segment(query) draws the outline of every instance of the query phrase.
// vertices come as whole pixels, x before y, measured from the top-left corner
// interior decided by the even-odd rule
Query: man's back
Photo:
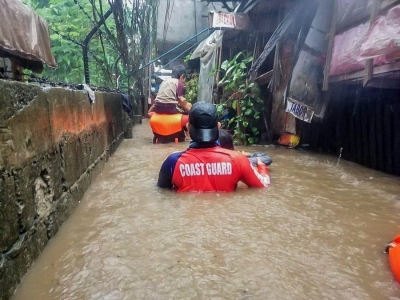
[[[161,187],[171,187],[166,186],[168,182],[172,182],[173,186],[180,192],[229,192],[235,190],[238,181],[242,181],[250,187],[267,187],[270,183],[270,179],[267,173],[267,167],[263,165],[259,173],[253,169],[249,160],[243,155],[233,150],[229,150],[216,146],[208,148],[190,148],[186,151],[172,154],[167,159],[162,166],[158,185]]]

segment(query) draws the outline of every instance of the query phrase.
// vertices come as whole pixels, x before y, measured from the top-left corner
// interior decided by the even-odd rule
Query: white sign
[[[293,99],[289,98],[287,99],[287,103],[286,112],[290,113],[297,118],[309,123],[311,123],[312,118],[314,114],[314,112],[312,108],[297,101]]]
[[[212,27],[215,28],[235,28],[236,26],[236,19],[235,14],[231,13],[218,13],[214,12],[213,14],[213,18]]]

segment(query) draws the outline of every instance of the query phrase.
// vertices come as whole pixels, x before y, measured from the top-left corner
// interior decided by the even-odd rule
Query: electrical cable
[[[183,45],[200,35],[207,31],[209,31],[210,28],[206,28],[197,34],[184,41],[170,50],[166,52],[158,57],[150,61],[145,65],[136,70],[132,71],[123,77],[122,76],[121,81],[134,74],[149,66],[151,64],[163,57],[172,52],[178,48]],[[203,40],[211,34],[211,31],[210,31],[207,36],[203,39],[201,41]]]

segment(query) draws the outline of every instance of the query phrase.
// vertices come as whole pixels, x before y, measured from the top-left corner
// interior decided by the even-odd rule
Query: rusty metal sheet
[[[19,0],[0,0],[0,50],[13,55],[27,60],[40,61],[51,67],[56,67],[57,65],[51,51],[48,23],[30,8]]]

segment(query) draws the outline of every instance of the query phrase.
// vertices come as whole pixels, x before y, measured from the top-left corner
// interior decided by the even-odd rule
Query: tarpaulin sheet
[[[48,25],[46,21],[38,15],[30,8],[24,4],[19,0],[0,0],[0,49],[4,51],[27,60],[41,61],[52,67],[57,67],[56,63],[51,51]]]
[[[368,30],[370,26],[368,22],[355,27],[339,35],[335,36],[330,72],[329,73],[330,76],[343,74],[365,69],[365,58],[360,57],[362,44],[366,41]],[[373,64],[375,67],[389,62],[386,56],[374,57]]]
[[[385,15],[379,16],[377,20],[374,22],[361,46],[360,53],[360,58],[365,59],[378,57],[384,55],[388,55],[400,51],[400,5],[397,5],[389,10]]]
[[[329,75],[338,75],[352,72],[364,69],[366,59],[373,58],[373,65],[377,66],[392,62],[399,58],[400,44],[400,5],[397,5],[383,15],[379,16],[371,27],[369,22],[364,23],[350,29],[335,37],[330,71]]]
[[[372,0],[338,0],[337,5],[338,5],[337,22],[337,27],[340,28],[347,27],[353,23],[355,19],[361,16],[369,16],[371,9],[372,4]]]
[[[359,61],[359,58],[361,45],[364,40],[369,28],[369,22],[367,23],[361,24],[342,33],[336,36],[335,35],[330,71],[329,75],[335,75],[347,73],[362,69],[363,69],[365,65],[365,61]]]

